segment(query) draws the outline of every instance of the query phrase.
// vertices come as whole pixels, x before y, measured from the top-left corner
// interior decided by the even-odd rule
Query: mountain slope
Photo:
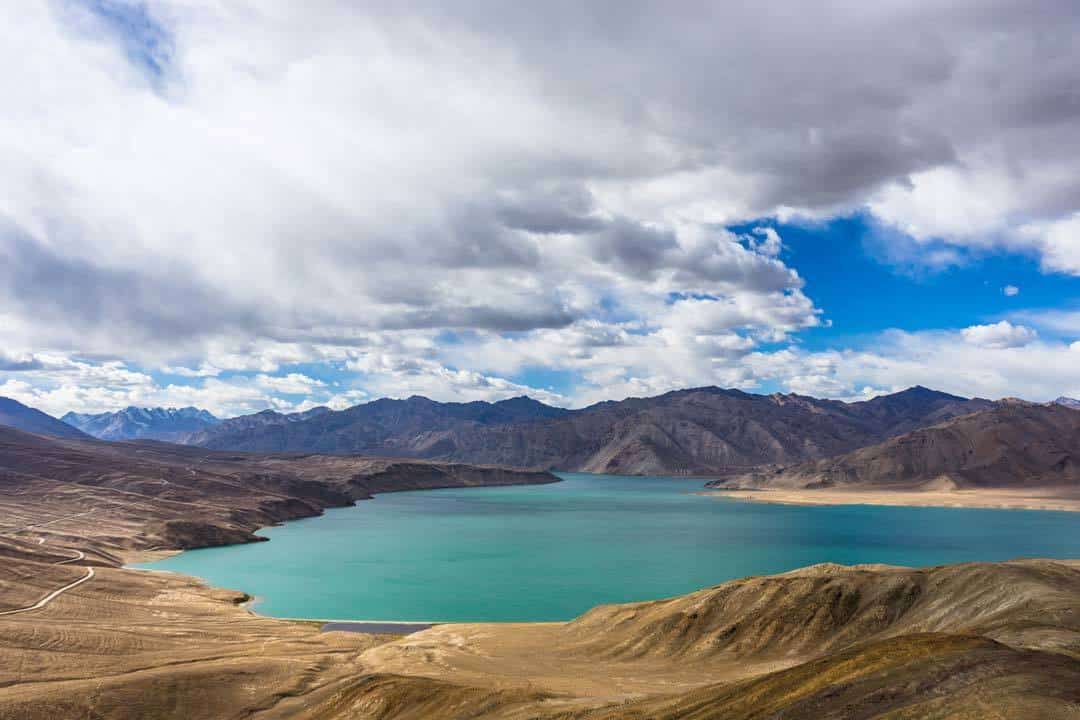
[[[79,439],[89,439],[88,435],[74,427],[42,412],[6,397],[0,397],[0,425],[16,428],[25,432],[49,435],[56,437]]]
[[[709,484],[718,487],[817,488],[852,487],[917,488],[931,483],[951,488],[1009,488],[1074,486],[1080,483],[1080,413],[1059,405],[1039,405],[1015,401],[1004,403],[993,409],[957,418],[833,458],[751,473]]]
[[[636,701],[599,709],[548,716],[562,720],[759,720],[763,718],[813,718],[817,720],[872,720],[973,720],[986,717],[985,709],[992,708],[993,716],[1005,718],[1074,718],[1080,697],[1080,663],[1052,653],[1018,650],[985,639],[959,635],[930,634],[905,636],[866,644],[795,667],[737,683],[719,683],[679,695]]]
[[[554,694],[564,701],[545,705],[542,698],[506,698],[505,704],[530,703],[529,711],[505,706],[503,699],[489,697],[490,716],[536,718],[879,718],[978,717],[987,703],[1005,717],[1069,717],[1074,703],[1080,701],[1080,618],[1076,614],[1080,565],[1073,561],[1023,560],[1002,563],[967,563],[929,568],[817,565],[767,577],[748,577],[662,601],[599,606],[565,625],[441,625],[365,652],[361,664],[381,677],[396,677],[397,687],[365,682],[350,706],[409,708],[409,697],[442,695],[446,704],[466,687]],[[590,703],[576,709],[567,695],[606,700],[600,708]],[[424,685],[421,678],[434,678],[444,685]],[[976,713],[964,714],[973,701]]]
[[[843,453],[925,425],[992,406],[988,400],[969,400],[919,387],[853,404],[794,395],[759,395],[712,387],[670,392],[657,397],[608,402],[573,411],[550,407],[524,397],[497,403],[440,403],[416,396],[405,400],[380,400],[337,412],[326,410],[311,418],[266,413],[229,420],[190,437],[187,442],[209,448],[259,452],[363,453],[538,468],[626,474],[724,474],[767,463],[791,463]]]
[[[1054,402],[1056,404],[1074,409],[1080,409],[1080,400],[1064,396],[1062,396],[1057,398]]]
[[[180,440],[194,433],[216,425],[221,421],[207,411],[192,407],[178,408],[141,408],[130,406],[120,411],[92,414],[66,413],[61,420],[94,437],[106,440],[154,439],[168,441]]]
[[[51,438],[0,426],[0,534],[78,536],[81,549],[99,551],[102,557],[136,548],[180,549],[257,541],[256,529],[286,520],[319,515],[324,508],[346,506],[382,491],[557,482],[557,478],[547,473],[416,460],[403,460],[350,456],[259,456],[217,452],[159,442],[110,442]]]

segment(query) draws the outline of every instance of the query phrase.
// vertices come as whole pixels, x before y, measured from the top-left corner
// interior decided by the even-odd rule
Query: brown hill
[[[1080,658],[1080,617],[1075,614],[1080,600],[1080,569],[1073,565],[1040,561],[1019,561],[996,564],[973,563],[918,569],[883,566],[816,565],[779,575],[745,578],[669,600],[597,607],[564,627],[567,635],[575,638],[574,651],[592,656],[616,658],[663,657],[695,661],[724,655],[742,661],[767,658],[812,657],[842,650],[858,643],[906,634],[948,632],[986,636],[1016,647],[1050,649]],[[1053,643],[1047,643],[1048,630],[1056,634]]]
[[[657,397],[601,403],[581,410],[565,411],[522,398],[502,403],[437,403],[425,398],[377,401],[338,412],[323,411],[307,418],[266,413],[226,421],[188,439],[190,443],[211,448],[257,452],[363,453],[524,467],[623,474],[725,474],[768,463],[791,463],[843,453],[925,425],[992,406],[989,401],[965,399],[919,387],[853,404],[794,395],[758,395],[716,388],[675,391]]]
[[[361,662],[381,678],[379,684],[356,682],[351,708],[391,705],[426,689],[428,696],[461,697],[465,688],[486,688],[493,717],[577,718],[791,718],[963,717],[975,697],[1012,717],[1069,717],[1080,697],[1080,619],[1076,612],[1080,595],[1080,567],[1075,562],[1033,561],[978,563],[918,569],[892,567],[819,565],[776,576],[745,578],[670,600],[598,607],[573,622],[537,625],[445,625],[366,651]],[[497,697],[511,689],[530,691],[541,698]]]
[[[596,719],[867,718],[984,718],[989,707],[1002,717],[1071,718],[1080,702],[1079,616],[1080,568],[1075,562],[1034,560],[924,568],[816,566],[781,575],[742,579],[671,600],[599,608],[570,623],[446,625],[404,638],[318,631],[318,625],[256,617],[239,608],[240,593],[209,589],[181,575],[104,568],[89,582],[35,613],[0,617],[0,717],[39,720],[61,717],[202,719],[236,717],[336,720],[359,718],[446,720],[472,718]],[[66,581],[73,572],[38,562],[18,561],[0,565],[0,573],[16,573],[41,586]]]
[[[1067,487],[1080,485],[1080,412],[1060,405],[1040,405],[1011,400],[992,409],[960,417],[833,458],[750,473],[709,484],[715,487],[813,488],[996,488]]]
[[[320,514],[325,507],[348,505],[379,492],[431,488],[554,482],[558,479],[547,473],[424,461],[332,456],[258,456],[225,453],[155,442],[119,443],[52,438],[0,427],[0,534],[19,537],[53,537],[59,544],[72,543],[104,563],[117,563],[114,552],[152,549],[177,549],[254,541],[256,529],[285,520]]]
[[[648,699],[598,709],[550,714],[549,720],[750,720],[769,718],[812,718],[816,720],[888,719],[893,720],[981,720],[991,708],[994,716],[1006,718],[1073,718],[1080,698],[1080,663],[1052,653],[1020,651],[983,638],[935,634],[909,635],[863,645],[788,669],[738,683],[720,683],[671,697]]]

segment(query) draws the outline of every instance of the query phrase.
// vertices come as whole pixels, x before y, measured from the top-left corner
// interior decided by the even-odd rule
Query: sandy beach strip
[[[1073,488],[1039,488],[1016,490],[949,490],[945,491],[865,490],[856,489],[846,490],[767,489],[745,490],[704,490],[700,495],[766,503],[803,505],[872,505],[895,506],[1041,510],[1080,512],[1080,491]]]

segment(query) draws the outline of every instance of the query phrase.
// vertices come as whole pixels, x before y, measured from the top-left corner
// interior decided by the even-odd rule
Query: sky
[[[967,396],[1044,400],[1080,393],[1080,43],[1080,7],[1073,0],[658,2],[600,0],[535,3],[311,0],[44,0],[0,5],[0,393],[55,414],[112,411],[127,406],[199,406],[224,417],[270,408],[286,412],[418,394],[445,401],[496,400],[524,394],[567,408],[705,384],[855,400],[920,384]]]

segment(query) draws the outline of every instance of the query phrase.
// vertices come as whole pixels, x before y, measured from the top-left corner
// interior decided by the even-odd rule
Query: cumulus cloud
[[[1080,211],[1067,217],[1054,220],[1026,224],[1020,228],[1021,235],[1031,241],[1040,250],[1043,266],[1046,270],[1080,276]]]
[[[1030,328],[1020,325],[1014,325],[1005,319],[994,324],[976,325],[965,328],[961,331],[962,338],[970,344],[983,347],[999,349],[1023,347],[1036,339],[1038,333]]]
[[[111,395],[54,394],[42,399],[52,407],[191,395],[223,410],[297,404],[278,396],[310,393],[312,402],[355,397],[352,390],[299,382],[301,363],[353,368],[369,393],[427,392],[445,399],[539,392],[504,377],[536,364],[567,368],[580,375],[573,402],[701,382],[758,383],[749,359],[823,321],[775,230],[761,226],[740,237],[723,228],[765,216],[821,218],[861,210],[917,248],[919,261],[948,266],[968,252],[1009,250],[1033,254],[1046,272],[1080,274],[1076,241],[1080,180],[1067,149],[1080,143],[1080,107],[1074,101],[1080,19],[1072,3],[935,2],[692,4],[648,2],[446,3],[345,2],[232,4],[200,0],[90,3],[66,1],[0,7],[0,74],[6,91],[0,121],[0,344],[23,354],[0,357],[1,381],[29,383],[45,392],[92,387],[89,371],[35,366],[41,352],[137,374],[150,367],[188,383],[101,384]],[[800,372],[800,386],[838,392],[840,387]]]
[[[326,387],[326,382],[298,373],[293,372],[280,376],[273,376],[261,374],[255,376],[256,384],[265,388],[288,395],[306,395],[319,388]]]
[[[1002,288],[1002,294],[1008,297],[1014,297],[1020,294],[1020,290],[1017,286],[1013,285],[1007,285]]]
[[[1033,340],[1020,347],[1004,345],[986,346],[969,342],[962,331],[907,332],[891,330],[875,336],[866,349],[834,350],[811,352],[792,347],[769,353],[753,353],[746,361],[759,381],[774,381],[791,390],[824,390],[825,395],[840,399],[862,399],[869,395],[898,391],[916,385],[927,386],[964,396],[996,399],[1007,396],[1017,396],[1036,401],[1048,401],[1063,394],[1071,396],[1080,390],[1080,375],[1077,371],[1080,342],[1043,341]]]

